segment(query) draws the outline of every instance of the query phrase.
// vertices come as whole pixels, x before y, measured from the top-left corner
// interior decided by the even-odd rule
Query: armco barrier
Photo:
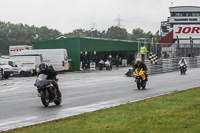
[[[157,64],[152,64],[148,61],[150,60],[145,60],[145,64],[147,65],[148,70],[148,74],[155,74],[168,72],[175,71],[179,70],[179,66],[178,64],[181,58],[171,58],[169,59],[158,59],[158,60]],[[187,62],[187,67],[190,68],[195,68],[200,67],[200,56],[195,56],[197,57],[185,57],[185,58]]]

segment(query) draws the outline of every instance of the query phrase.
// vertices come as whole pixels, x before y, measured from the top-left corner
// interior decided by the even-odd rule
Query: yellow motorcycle
[[[142,87],[144,90],[146,86],[146,81],[147,83],[146,78],[146,77],[144,72],[142,68],[138,68],[134,70],[136,71],[132,74],[134,74],[135,81],[137,85],[137,88],[140,89]]]

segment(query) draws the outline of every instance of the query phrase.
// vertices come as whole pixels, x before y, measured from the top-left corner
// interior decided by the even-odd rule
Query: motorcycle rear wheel
[[[42,90],[41,93],[41,100],[44,106],[47,107],[49,106],[49,92],[46,90]]]
[[[140,83],[140,79],[138,77],[136,80],[137,88],[140,89],[141,85]]]

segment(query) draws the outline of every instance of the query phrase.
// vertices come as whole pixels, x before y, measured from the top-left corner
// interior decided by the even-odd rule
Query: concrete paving
[[[104,71],[95,71],[73,72],[67,72],[58,74],[60,90],[61,90],[63,98],[62,104],[59,106],[55,106],[52,102],[49,107],[44,107],[41,102],[40,97],[37,97],[37,88],[33,85],[35,81],[36,77],[12,77],[9,79],[0,81],[0,130],[6,130],[48,121],[55,120],[61,118],[97,110],[104,108],[112,107],[118,105],[136,101],[147,98],[189,88],[199,86],[200,84],[200,78],[196,75],[200,72],[200,68],[194,68],[188,70],[186,75],[180,75],[179,71],[172,72],[153,75],[149,75],[149,80],[147,84],[147,88],[144,90],[138,90],[133,78],[131,77],[126,77],[125,74],[131,67],[123,67],[118,70],[114,69],[111,71],[102,70]]]

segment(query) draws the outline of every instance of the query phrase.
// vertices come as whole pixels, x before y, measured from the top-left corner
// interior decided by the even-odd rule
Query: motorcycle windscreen
[[[48,80],[47,82],[47,75],[43,74],[40,74],[36,80],[35,83],[37,87],[43,87],[46,83],[47,85]]]

